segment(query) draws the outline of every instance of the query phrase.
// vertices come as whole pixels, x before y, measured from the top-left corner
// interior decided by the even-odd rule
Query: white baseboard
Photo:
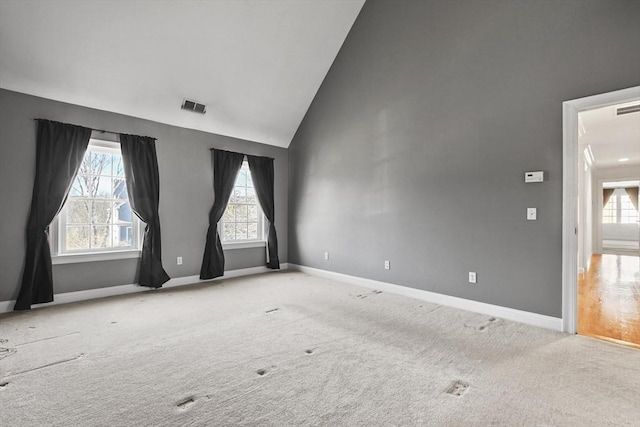
[[[249,268],[226,271],[223,277],[207,280],[200,280],[198,275],[174,278],[165,283],[162,288],[169,288],[232,278],[290,269],[317,276],[396,294],[436,304],[467,310],[549,329],[558,331],[562,331],[562,319],[530,312],[484,303],[466,299],[369,279],[293,264],[283,263],[280,270],[273,270],[262,266]],[[133,284],[87,290],[57,294],[55,294],[53,302],[35,305],[34,307],[44,307],[61,304],[132,293],[153,291],[153,289]],[[15,300],[0,301],[0,313],[11,312],[15,304]]]
[[[461,309],[540,327],[557,331],[562,331],[562,319],[530,312],[485,303],[398,285],[319,269],[288,263],[289,270],[297,270],[312,275],[339,281],[396,294],[432,303]]]
[[[154,291],[154,289],[133,284],[129,284],[102,288],[56,294],[55,293],[53,302],[34,305],[34,308],[44,307],[87,300],[147,291]],[[175,278],[171,279],[163,285],[161,289],[214,281],[244,276],[284,270],[288,269],[288,264],[285,263],[280,266],[280,270],[273,270],[263,266],[241,269],[225,271],[225,275],[214,279],[200,280],[198,275]],[[15,304],[15,300],[0,301],[0,313],[12,312]]]

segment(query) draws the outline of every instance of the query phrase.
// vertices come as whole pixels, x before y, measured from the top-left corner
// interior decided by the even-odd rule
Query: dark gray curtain
[[[235,182],[236,177],[242,165],[244,158],[243,154],[213,149],[213,156],[214,182],[214,202],[209,214],[209,225],[207,233],[205,249],[200,274],[200,279],[211,279],[217,277],[223,276],[225,260],[221,242],[217,229],[217,225],[225,211]]]
[[[132,209],[141,220],[146,223],[140,265],[140,270],[138,284],[145,287],[159,288],[170,278],[163,268],[161,256],[161,236],[160,221],[158,212],[159,198],[159,176],[155,144],[155,139],[149,137],[121,134],[120,139],[123,162],[128,194]]]
[[[45,120],[37,120],[36,171],[29,217],[27,222],[25,264],[20,292],[13,310],[27,310],[31,308],[31,304],[44,303],[53,301],[52,263],[48,236],[49,226],[64,204],[76,174],[85,154],[91,134],[91,129],[73,125]]]
[[[625,190],[631,201],[636,210],[639,210],[639,187],[626,187]]]
[[[257,197],[268,222],[267,247],[267,267],[273,269],[279,269],[278,246],[275,224],[274,193],[274,165],[273,159],[265,157],[247,156],[249,167],[256,192]]]

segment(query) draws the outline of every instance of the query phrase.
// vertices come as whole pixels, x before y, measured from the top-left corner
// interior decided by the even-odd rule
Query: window
[[[616,189],[603,209],[603,215],[602,222],[605,224],[636,224],[639,220],[639,214],[637,209],[633,205],[630,198],[624,189],[620,188]]]
[[[66,202],[57,219],[57,227],[54,227],[54,253],[59,256],[68,255],[80,255],[134,251],[138,254],[140,245],[140,221],[131,209],[128,197],[120,149],[117,143],[92,139],[80,166]]]
[[[235,184],[226,209],[220,222],[219,229],[222,243],[264,242],[263,227],[264,217],[258,201],[256,195],[247,161],[245,159],[236,177]]]
[[[617,217],[617,198],[615,194],[610,197],[610,198],[606,205],[604,206],[603,211],[603,223],[606,224],[616,223]]]

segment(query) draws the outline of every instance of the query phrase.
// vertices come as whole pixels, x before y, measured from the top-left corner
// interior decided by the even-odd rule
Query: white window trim
[[[230,242],[222,242],[222,246],[224,250],[229,250],[244,249],[251,248],[266,247],[266,241],[262,240],[263,241],[252,241]]]
[[[132,224],[134,232],[137,236],[137,241],[140,247],[115,250],[97,250],[78,252],[69,252],[63,253],[61,249],[64,242],[61,230],[63,221],[60,220],[66,215],[64,210],[56,216],[50,227],[50,246],[53,265],[115,260],[140,258],[142,249],[143,239],[143,235],[145,223],[138,218],[134,213],[132,216]],[[120,151],[120,146],[119,142],[115,142],[91,138],[89,143],[94,146],[107,149]]]
[[[93,253],[74,254],[52,255],[52,264],[54,265],[78,263],[115,260],[141,258],[141,249],[130,249],[128,250]]]

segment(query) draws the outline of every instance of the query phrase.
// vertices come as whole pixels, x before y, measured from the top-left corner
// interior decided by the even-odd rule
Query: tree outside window
[[[117,144],[107,147],[92,140],[83,159],[60,217],[59,237],[60,241],[59,253],[64,254],[101,252],[137,248],[137,219],[133,214],[128,197],[121,154]]]

